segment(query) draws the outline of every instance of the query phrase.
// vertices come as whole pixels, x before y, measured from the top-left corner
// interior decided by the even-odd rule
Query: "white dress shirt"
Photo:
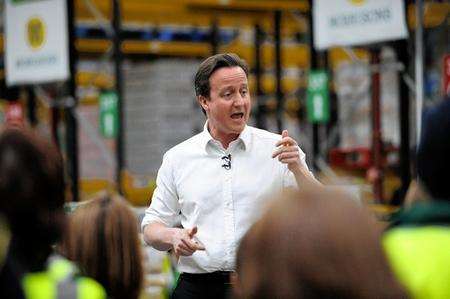
[[[197,251],[191,256],[181,256],[178,263],[179,272],[199,273],[234,270],[236,250],[241,238],[261,214],[266,200],[275,192],[281,191],[283,187],[296,186],[295,178],[286,165],[271,157],[277,142],[282,136],[259,129],[247,126],[236,140],[231,142],[227,150],[220,143],[212,138],[205,125],[204,131],[177,145],[165,153],[162,164],[158,172],[155,189],[150,206],[146,211],[142,224],[142,230],[148,223],[159,222],[171,228],[181,224],[184,228],[199,227],[196,237],[205,247],[205,251]],[[227,162],[221,158],[231,154],[231,168],[227,169],[222,166]],[[305,155],[300,149],[300,159],[306,168]]]

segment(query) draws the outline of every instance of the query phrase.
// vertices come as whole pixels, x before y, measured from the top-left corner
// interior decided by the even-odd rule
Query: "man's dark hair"
[[[417,169],[419,180],[434,199],[450,200],[450,178],[449,174],[450,164],[450,97],[446,97],[443,101],[436,106],[424,112],[422,123],[421,138],[417,153]]]
[[[195,76],[194,84],[196,96],[203,96],[209,99],[210,93],[210,84],[209,79],[214,72],[219,69],[225,67],[233,67],[237,66],[242,68],[248,78],[248,66],[246,62],[237,55],[233,53],[227,53],[225,54],[219,54],[211,56],[204,60],[200,65]]]
[[[44,138],[27,129],[9,128],[0,133],[0,212],[4,214],[11,230],[12,240],[10,251],[17,255],[25,267],[37,269],[42,266],[51,251],[51,245],[60,239],[65,218],[63,208],[65,199],[64,194],[65,188],[62,157],[56,147]]]

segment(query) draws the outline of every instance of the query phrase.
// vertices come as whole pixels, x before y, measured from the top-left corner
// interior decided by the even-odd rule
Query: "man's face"
[[[248,120],[250,112],[250,96],[248,88],[248,82],[247,77],[244,71],[241,67],[236,66],[234,67],[224,67],[217,70],[211,75],[209,80],[210,84],[210,99],[200,97],[199,101],[203,108],[207,113],[210,132],[215,133],[216,137],[223,135],[236,134],[240,134],[243,130]]]

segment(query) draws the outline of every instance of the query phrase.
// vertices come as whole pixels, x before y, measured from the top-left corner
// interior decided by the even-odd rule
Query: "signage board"
[[[6,84],[10,86],[24,84],[35,84],[48,82],[65,80],[69,78],[68,32],[66,0],[5,0],[5,39],[6,73]]]
[[[314,43],[315,48],[321,50],[336,46],[351,46],[368,44],[378,42],[401,39],[407,38],[407,30],[404,5],[403,0],[314,0],[313,7]]]
[[[308,80],[307,95],[307,110],[308,120],[313,123],[325,123],[329,121],[330,114],[329,101],[328,78],[328,73],[324,70],[312,70],[309,74]]]
[[[100,122],[99,126],[101,135],[107,138],[114,138],[117,136],[118,126],[118,98],[117,94],[113,91],[105,91],[107,92],[102,92],[99,98],[100,104],[99,122]]]

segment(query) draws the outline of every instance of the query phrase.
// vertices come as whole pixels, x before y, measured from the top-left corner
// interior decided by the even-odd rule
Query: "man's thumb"
[[[287,137],[288,137],[288,131],[287,130],[283,130],[282,133],[282,138]]]
[[[191,238],[196,234],[198,229],[197,230],[197,226],[194,226],[194,227],[188,230],[188,234],[190,238],[191,236]]]

